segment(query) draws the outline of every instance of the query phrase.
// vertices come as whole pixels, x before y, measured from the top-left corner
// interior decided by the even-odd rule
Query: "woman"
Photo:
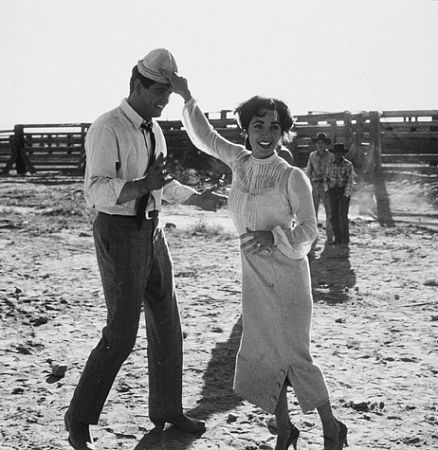
[[[276,450],[288,449],[291,444],[296,449],[299,431],[289,420],[286,385],[291,384],[304,413],[317,408],[322,421],[325,450],[339,450],[346,444],[347,427],[333,416],[327,388],[320,370],[313,362],[309,351],[312,302],[309,264],[306,256],[317,233],[317,229],[310,184],[304,172],[291,166],[276,154],[275,150],[289,131],[293,122],[287,106],[282,101],[254,97],[236,108],[239,125],[247,136],[245,148],[222,138],[210,125],[192,97],[186,79],[173,73],[169,78],[172,90],[184,99],[183,121],[192,142],[201,150],[223,161],[232,169],[233,179],[228,203],[232,218],[241,239],[243,332],[236,363],[234,389],[237,394],[276,416],[278,431]],[[297,224],[292,228],[293,218]]]

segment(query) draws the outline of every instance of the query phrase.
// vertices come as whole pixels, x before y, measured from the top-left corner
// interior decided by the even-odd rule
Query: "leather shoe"
[[[192,418],[184,414],[180,414],[180,415],[170,418],[163,420],[150,418],[152,422],[158,430],[163,430],[166,422],[172,424],[176,428],[182,431],[189,433],[202,433],[206,431],[205,422]]]
[[[68,441],[71,446],[76,450],[95,450],[95,448],[91,434],[89,428],[89,424],[82,423],[71,418],[67,412],[64,418],[65,428],[69,432]]]

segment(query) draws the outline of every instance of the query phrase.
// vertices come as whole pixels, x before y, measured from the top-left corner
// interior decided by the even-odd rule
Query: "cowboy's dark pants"
[[[107,322],[102,331],[102,336],[98,344],[91,352],[70,404],[69,413],[72,418],[83,423],[96,424],[119,369],[134,347],[139,326],[141,308],[143,304],[145,312],[148,347],[149,397],[149,416],[154,419],[170,418],[182,413],[182,334],[174,287],[171,259],[162,229],[156,227],[158,219],[146,220],[139,232],[134,217],[113,216],[99,213],[93,224],[93,231],[97,257],[107,309]]]
[[[328,193],[330,202],[331,216],[331,220],[335,241],[337,244],[349,244],[349,224],[348,215],[350,198],[344,196],[344,188],[342,187],[329,188]]]

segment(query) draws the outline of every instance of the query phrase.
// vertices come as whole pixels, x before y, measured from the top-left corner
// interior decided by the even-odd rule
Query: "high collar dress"
[[[313,301],[311,291],[310,273],[307,256],[317,232],[310,182],[302,170],[291,166],[275,154],[265,159],[257,159],[248,150],[221,137],[211,126],[193,99],[184,104],[183,121],[192,142],[201,150],[221,160],[231,168],[233,174],[228,204],[234,225],[239,235],[249,230],[270,230],[274,237],[274,251],[246,255],[241,251],[242,273],[242,304],[243,332],[237,357],[233,389],[238,395],[269,412],[274,413],[282,386],[287,379],[292,386],[303,411],[308,412],[326,402],[329,397],[323,375],[310,354],[310,333]]]

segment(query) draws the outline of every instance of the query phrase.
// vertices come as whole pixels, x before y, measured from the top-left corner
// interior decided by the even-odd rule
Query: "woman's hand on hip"
[[[273,252],[274,242],[274,237],[271,231],[267,230],[251,230],[246,228],[247,232],[239,236],[241,243],[240,247],[245,254],[256,254],[264,252],[269,254]]]

